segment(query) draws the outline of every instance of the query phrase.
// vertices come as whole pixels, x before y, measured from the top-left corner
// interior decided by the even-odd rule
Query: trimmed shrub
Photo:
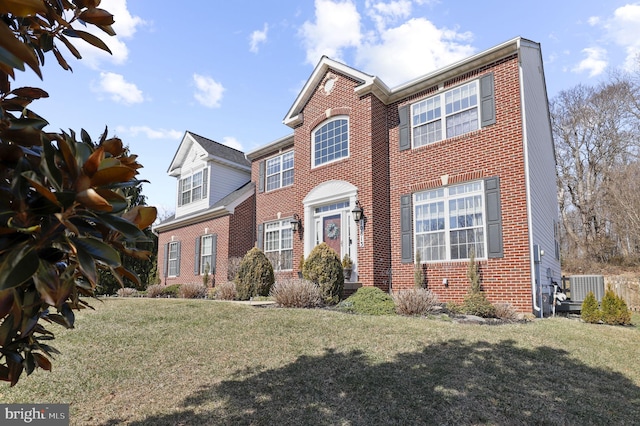
[[[627,325],[631,323],[631,313],[627,306],[625,301],[615,293],[611,287],[608,287],[603,298],[601,305],[601,310],[602,320],[605,324],[614,325]]]
[[[494,303],[495,311],[495,316],[500,319],[509,321],[513,321],[518,319],[518,313],[512,305],[508,303]]]
[[[200,283],[188,283],[180,286],[178,291],[179,297],[187,299],[193,299],[204,298],[207,293],[207,287]]]
[[[290,308],[314,308],[322,305],[322,294],[317,284],[308,280],[293,278],[285,278],[275,283],[271,290],[270,295],[276,302],[279,306]]]
[[[465,295],[461,308],[462,313],[469,315],[474,315],[486,318],[492,318],[496,316],[496,308],[489,301],[483,291],[475,292],[472,291]]]
[[[218,285],[214,288],[215,292],[214,291],[214,296],[216,300],[235,300],[237,296],[236,287],[235,283],[232,281],[228,281]]]
[[[588,323],[599,323],[602,318],[602,314],[599,308],[597,299],[592,291],[590,291],[585,298],[581,306],[581,319]]]
[[[337,305],[338,309],[346,312],[371,315],[392,315],[396,313],[396,308],[393,298],[388,294],[376,287],[361,287],[352,295]]]
[[[273,267],[263,252],[259,249],[255,247],[247,252],[239,266],[235,280],[237,296],[238,300],[248,300],[253,297],[260,296],[268,296],[270,289],[274,282],[274,276]]]
[[[138,295],[137,289],[126,287],[117,290],[116,295],[119,297],[134,297]]]
[[[154,284],[147,287],[147,297],[152,298],[156,298],[161,296],[164,288],[164,286],[160,284]]]
[[[174,284],[167,286],[163,287],[161,292],[160,297],[175,298],[179,296],[179,293],[181,285],[179,284]]]
[[[239,268],[239,266],[242,261],[242,257],[232,257],[228,259],[227,264],[227,280],[229,281],[233,281],[237,275],[237,272]]]
[[[424,288],[413,288],[415,289],[402,290],[392,296],[395,303],[396,312],[401,315],[425,315],[432,311],[438,304],[438,298],[436,294]]]
[[[324,242],[315,247],[304,262],[303,271],[303,278],[313,282],[318,285],[322,293],[324,303],[331,305],[338,303],[342,294],[344,286],[344,276],[342,264],[339,255]]]

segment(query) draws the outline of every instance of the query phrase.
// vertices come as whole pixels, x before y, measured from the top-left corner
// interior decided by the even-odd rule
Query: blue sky
[[[65,55],[74,72],[63,72],[52,55],[46,58],[43,82],[30,71],[18,73],[13,87],[34,86],[48,90],[50,98],[34,102],[32,109],[50,121],[49,131],[85,128],[95,141],[107,125],[110,135],[119,135],[144,166],[139,177],[152,181],[142,191],[163,216],[175,210],[175,180],[165,173],[186,130],[247,152],[292,132],[281,121],[323,53],[363,72],[380,77],[390,88],[518,36],[541,43],[549,98],[578,84],[594,85],[606,77],[610,69],[631,69],[640,51],[640,2],[606,0],[516,2],[492,0],[478,2],[435,0],[372,1],[368,0],[273,0],[196,1],[176,3],[135,0],[102,0],[101,7],[115,14],[117,37],[100,36],[113,49],[111,57],[77,40],[84,60],[76,62],[70,54]]]

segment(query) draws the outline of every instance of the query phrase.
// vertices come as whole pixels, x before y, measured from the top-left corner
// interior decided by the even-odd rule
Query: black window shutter
[[[488,258],[500,258],[504,256],[503,249],[502,233],[501,210],[499,177],[490,177],[485,180],[485,199],[486,207],[487,239],[488,246],[487,251]]]
[[[481,113],[481,126],[484,127],[495,123],[496,121],[495,101],[494,90],[494,74],[490,73],[481,77],[480,82]]]
[[[265,188],[265,161],[261,161],[259,164],[259,177],[258,190],[260,193],[264,192]]]
[[[176,276],[179,276],[180,274],[181,253],[181,242],[177,242],[177,259],[176,272]]]
[[[263,250],[263,232],[264,226],[263,224],[259,224],[257,228],[257,247],[261,250]]]
[[[398,111],[399,115],[399,124],[398,128],[399,136],[399,150],[401,151],[406,150],[411,148],[409,117],[409,105],[405,105],[400,107]]]
[[[169,243],[168,243],[164,245],[164,253],[163,272],[163,276],[166,278],[168,274],[168,266],[169,258],[168,260],[169,252]]]
[[[215,274],[216,270],[216,265],[217,259],[216,261],[217,253],[217,235],[212,235],[212,248],[211,259],[210,272],[211,274]]]
[[[195,248],[194,269],[194,275],[199,275],[200,273],[200,253],[201,237],[196,237],[195,242]]]
[[[411,193],[406,195],[402,195],[400,199],[401,209],[400,216],[401,238],[401,259],[402,263],[413,263],[413,243],[412,220],[412,208],[411,203],[412,197]]]

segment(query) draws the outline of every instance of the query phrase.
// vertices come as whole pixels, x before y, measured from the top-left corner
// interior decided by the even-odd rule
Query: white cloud
[[[470,45],[473,35],[468,32],[460,32],[456,29],[438,28],[430,21],[424,18],[416,18],[405,21],[411,15],[412,3],[407,0],[397,0],[389,2],[369,0],[365,4],[368,17],[373,21],[375,29],[363,33],[360,14],[352,0],[316,0],[315,22],[305,22],[299,32],[305,46],[307,62],[315,65],[323,54],[339,61],[346,62],[342,57],[348,48],[352,48],[355,59],[355,65],[364,71],[379,76],[388,86],[395,86],[474,54],[476,50]],[[428,1],[416,2],[422,4]]]
[[[615,10],[613,17],[604,26],[609,32],[615,43],[623,47],[626,53],[625,68],[630,69],[637,64],[637,57],[640,52],[640,4],[628,4]]]
[[[193,79],[196,86],[197,90],[194,94],[195,99],[202,105],[209,108],[215,108],[220,107],[220,103],[222,99],[225,88],[220,83],[216,82],[213,78],[197,74],[193,74]]]
[[[147,24],[144,20],[137,16],[132,16],[127,8],[127,0],[103,0],[100,5],[100,8],[104,9],[114,15],[115,22],[112,26],[117,36],[110,36],[91,25],[84,27],[81,25],[75,25],[76,29],[88,32],[98,37],[108,46],[112,53],[110,54],[89,44],[78,38],[72,38],[71,40],[82,56],[81,62],[87,66],[95,69],[99,68],[100,64],[105,61],[115,64],[124,64],[128,58],[129,52],[128,48],[124,40],[132,38],[140,26]]]
[[[259,30],[253,31],[250,37],[250,52],[257,53],[259,49],[259,45],[265,43],[267,39],[268,27],[267,23],[265,23],[262,31]]]
[[[127,127],[123,126],[116,127],[116,132],[122,134],[126,134],[135,137],[141,134],[145,136],[148,139],[156,140],[157,139],[169,139],[178,140],[182,138],[184,132],[179,131],[171,129],[154,129],[147,126],[131,126]]]
[[[108,94],[114,102],[121,103],[129,105],[143,102],[144,98],[141,90],[139,90],[135,84],[127,82],[122,75],[109,72],[101,72],[99,84],[94,90],[100,92]]]
[[[588,71],[589,73],[589,77],[593,77],[601,74],[606,68],[608,64],[606,58],[606,50],[599,47],[584,48],[582,51],[586,56],[579,64],[572,69],[572,71],[578,73]]]
[[[242,145],[236,138],[227,136],[223,138],[222,143],[223,144],[227,146],[238,150],[243,151],[243,147]]]
[[[353,1],[349,0],[343,1],[315,0],[315,22],[306,21],[302,26],[299,33],[302,37],[306,52],[306,59],[309,64],[316,65],[323,54],[341,62],[343,49],[350,47],[357,47],[361,44],[360,16]]]

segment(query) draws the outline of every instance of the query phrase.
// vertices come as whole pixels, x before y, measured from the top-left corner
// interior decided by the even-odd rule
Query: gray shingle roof
[[[209,154],[245,166],[250,166],[251,165],[250,161],[246,159],[244,152],[235,149],[188,131],[188,132]]]

